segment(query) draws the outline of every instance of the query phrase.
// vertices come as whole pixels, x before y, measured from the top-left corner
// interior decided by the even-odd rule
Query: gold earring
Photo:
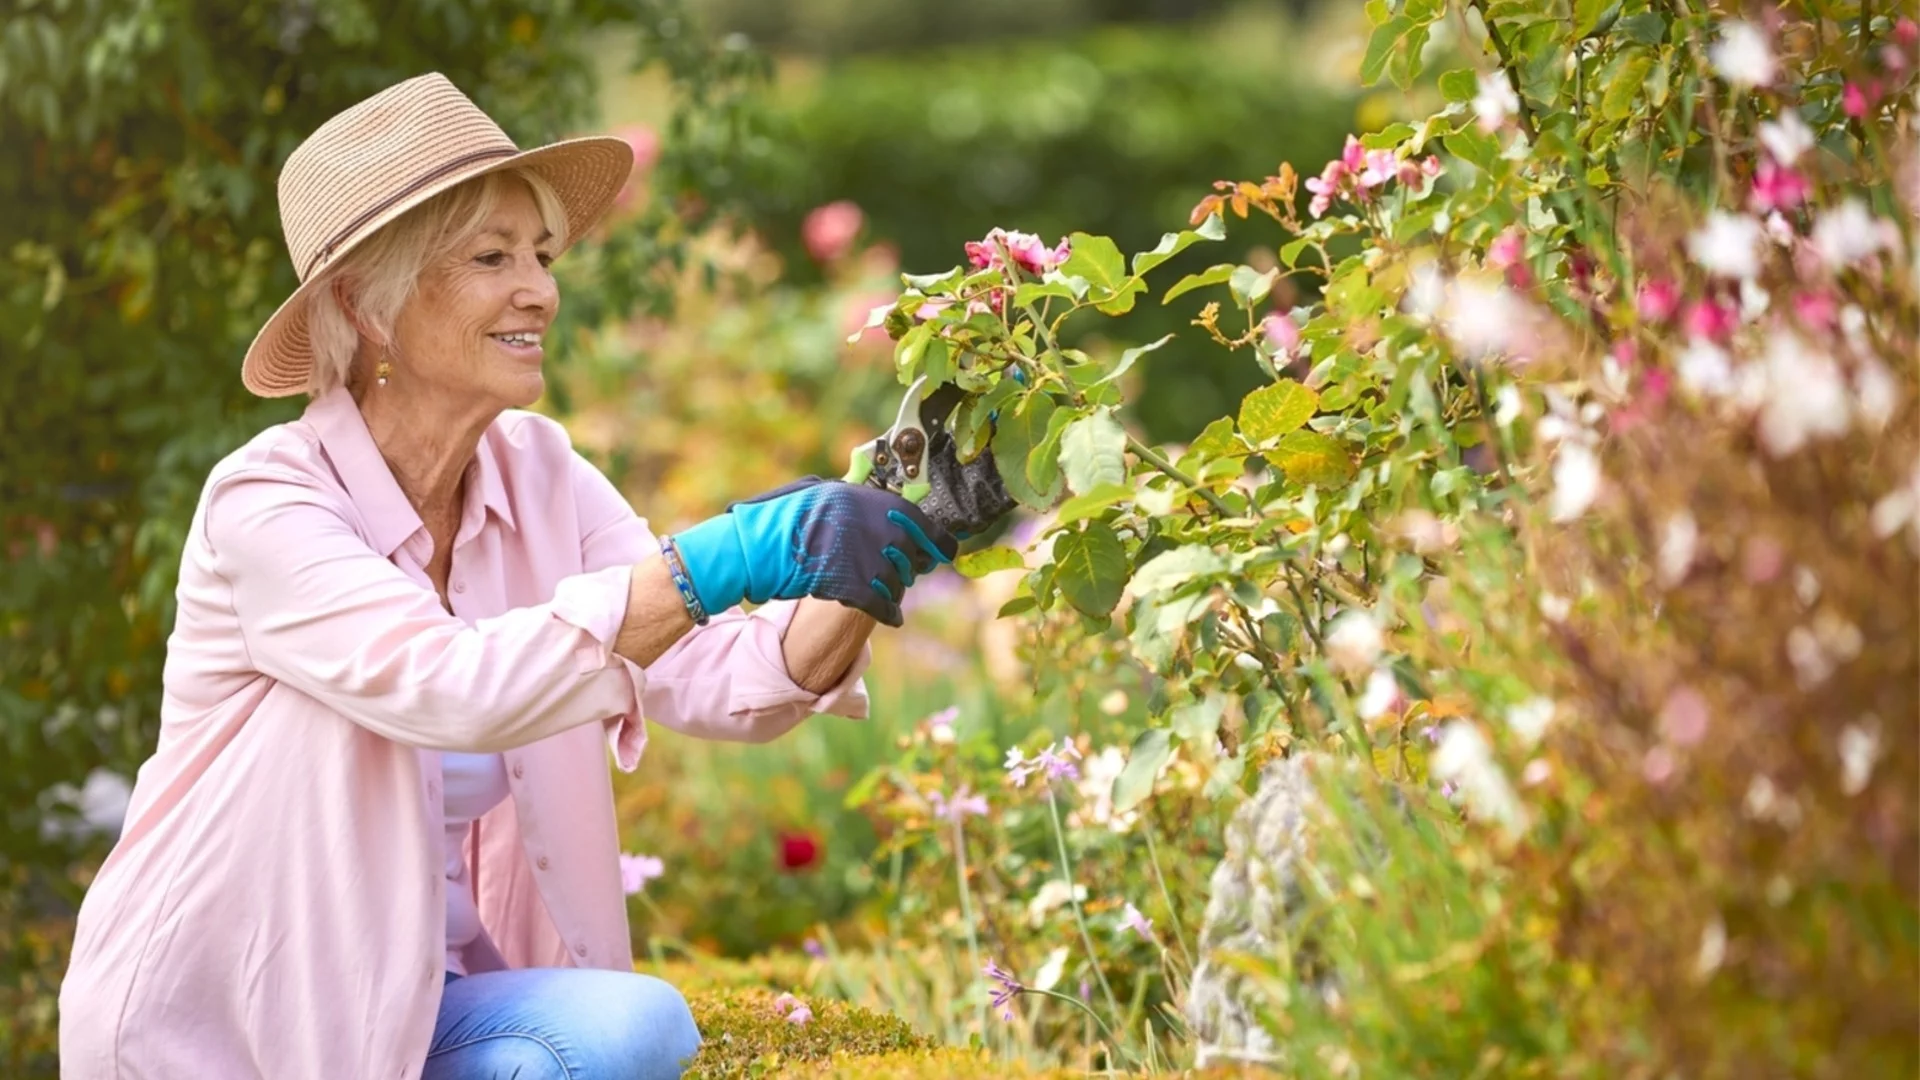
[[[378,385],[383,386],[387,385],[388,377],[391,372],[391,366],[389,362],[383,358],[378,363],[376,367],[376,376]]]

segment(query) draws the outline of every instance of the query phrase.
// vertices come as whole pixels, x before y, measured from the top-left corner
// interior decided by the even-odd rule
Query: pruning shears
[[[850,468],[843,478],[848,483],[861,483],[895,492],[915,504],[923,502],[931,489],[928,473],[929,451],[935,436],[944,431],[954,408],[965,393],[955,384],[944,384],[928,392],[926,376],[919,377],[910,385],[901,401],[892,427],[874,440],[856,446],[852,452]]]

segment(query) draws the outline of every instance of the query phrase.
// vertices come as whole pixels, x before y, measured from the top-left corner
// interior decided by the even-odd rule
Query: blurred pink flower
[[[1358,180],[1360,190],[1364,191],[1384,185],[1398,176],[1399,170],[1399,162],[1396,153],[1391,149],[1378,149],[1365,152]]]
[[[929,797],[934,816],[954,824],[960,824],[968,816],[986,816],[990,809],[984,795],[972,793],[969,786],[963,784],[950,802],[942,792],[935,791]]]
[[[1288,313],[1275,311],[1267,315],[1263,321],[1262,328],[1266,340],[1280,356],[1291,357],[1301,341],[1301,331]]]
[[[1876,81],[1869,80],[1865,83],[1849,81],[1845,86],[1843,93],[1843,108],[1847,116],[1856,119],[1865,119],[1877,103],[1879,95],[1879,87]]]
[[[1779,65],[1766,31],[1748,22],[1733,20],[1722,25],[1720,38],[1708,48],[1709,59],[1718,74],[1736,87],[1763,87],[1772,83],[1778,75]]]
[[[1779,164],[1771,160],[1763,160],[1757,168],[1750,201],[1755,209],[1762,212],[1792,209],[1804,202],[1810,187],[1805,176],[1792,167]]]
[[[1685,318],[1685,329],[1689,336],[1714,341],[1724,341],[1731,337],[1738,324],[1738,314],[1732,306],[1711,298],[1707,298],[1696,302],[1688,308]]]
[[[1153,940],[1154,934],[1151,920],[1147,919],[1132,903],[1126,903],[1122,923],[1122,928],[1134,931],[1141,938],[1149,941]]]
[[[659,857],[621,853],[619,857],[620,873],[624,892],[629,896],[641,892],[649,881],[662,877],[664,873],[664,863]]]
[[[1333,200],[1339,192],[1347,171],[1343,162],[1336,160],[1327,163],[1319,177],[1309,178],[1304,185],[1314,196],[1310,204],[1310,213],[1315,219],[1323,216],[1330,207]]]
[[[623,209],[630,205],[638,188],[640,179],[657,164],[660,154],[660,139],[658,133],[647,125],[637,124],[616,129],[612,134],[627,142],[634,154],[633,166],[626,181],[615,197],[614,204],[616,209]]]
[[[1655,278],[1644,282],[1639,288],[1636,295],[1636,309],[1640,319],[1648,323],[1662,324],[1671,319],[1679,307],[1680,297],[1678,287],[1671,280]]]
[[[1023,787],[1029,776],[1037,772],[1044,772],[1049,780],[1078,778],[1079,770],[1072,762],[1082,756],[1070,741],[1063,740],[1046,748],[1028,760],[1017,747],[1008,749],[1004,764],[1006,770],[1016,787]]]
[[[801,230],[803,243],[812,258],[823,264],[834,262],[849,254],[864,224],[864,214],[856,203],[848,200],[838,200],[815,208],[806,215]]]
[[[1832,294],[1824,290],[1816,290],[1796,294],[1792,300],[1795,317],[1808,329],[1822,331],[1831,328],[1837,314],[1837,303]]]
[[[810,1007],[803,1004],[793,1009],[785,1018],[788,1023],[799,1025],[804,1025],[812,1021],[814,1015]]]
[[[1707,703],[1698,691],[1689,686],[1683,686],[1670,693],[1661,709],[1659,720],[1662,735],[1677,746],[1688,747],[1697,744],[1704,738],[1708,725],[1709,715]]]

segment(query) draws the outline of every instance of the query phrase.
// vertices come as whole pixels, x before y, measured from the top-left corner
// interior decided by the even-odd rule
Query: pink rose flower
[[[806,215],[801,230],[803,243],[809,254],[818,262],[824,264],[836,262],[850,252],[864,224],[864,214],[856,204],[848,200],[838,200],[816,208]]]
[[[1654,324],[1662,324],[1671,319],[1678,309],[1680,300],[1678,287],[1668,279],[1650,279],[1641,285],[1636,295],[1636,309],[1639,317],[1642,321]]]
[[[1261,326],[1267,341],[1279,356],[1291,357],[1303,338],[1300,329],[1288,313],[1274,312],[1266,316]]]

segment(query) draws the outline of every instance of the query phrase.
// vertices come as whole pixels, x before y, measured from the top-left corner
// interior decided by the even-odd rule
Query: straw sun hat
[[[585,136],[522,152],[497,124],[443,76],[436,72],[404,81],[348,108],[322,125],[290,155],[278,179],[278,197],[286,243],[301,284],[262,327],[246,353],[242,375],[248,390],[265,397],[287,396],[307,390],[313,357],[305,312],[317,278],[330,266],[412,207],[471,178],[517,166],[537,173],[551,184],[566,213],[571,239],[583,235],[604,215],[630,174],[634,154],[624,139]]]

